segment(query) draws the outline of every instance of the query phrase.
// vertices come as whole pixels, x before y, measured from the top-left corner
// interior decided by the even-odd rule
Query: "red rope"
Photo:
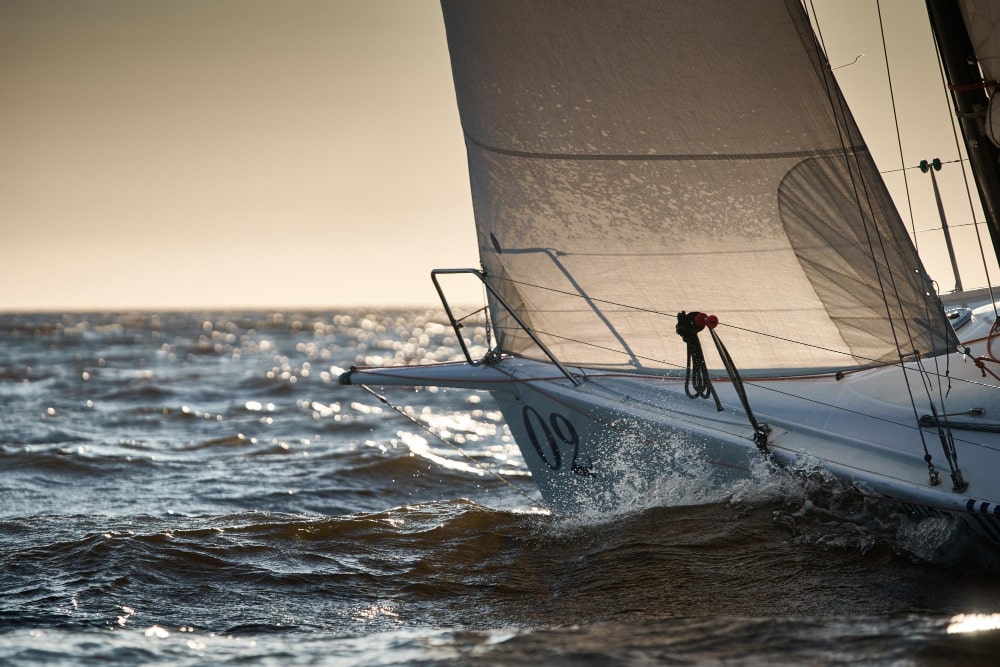
[[[988,373],[1000,382],[1000,376],[987,368],[986,369],[985,362],[987,361],[995,363],[1000,363],[1000,360],[989,357],[976,357],[974,360],[975,365],[981,370],[982,376],[985,378]]]
[[[948,89],[954,91],[958,92],[985,89],[994,89],[1000,86],[1000,82],[991,80],[989,81],[983,81],[975,83],[958,85],[949,85]]]
[[[985,362],[1000,364],[1000,360],[995,357],[992,351],[992,344],[1000,328],[1000,318],[994,322],[987,340],[986,349],[987,355],[978,357],[973,360],[978,369],[979,368],[984,379],[988,373],[1000,382],[1000,377],[991,370],[986,367]]]

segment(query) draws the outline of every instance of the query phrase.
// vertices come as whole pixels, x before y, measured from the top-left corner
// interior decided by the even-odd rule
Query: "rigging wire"
[[[848,170],[853,186],[859,213],[882,298],[890,329],[901,363],[903,358],[897,326],[879,264],[879,255],[886,265],[890,264],[885,241],[877,228],[871,229],[865,212],[874,212],[872,191],[861,173],[856,176],[848,160]],[[839,94],[832,72],[827,75],[824,69],[824,81],[829,101],[835,116],[840,139],[844,148],[853,143],[845,134],[850,132],[851,126],[845,126],[844,121],[849,122],[851,117],[843,96]],[[920,438],[928,468],[931,485],[936,484],[939,478],[934,468],[924,434],[920,429]],[[826,51],[822,33],[812,0],[810,0],[817,39],[817,56],[823,57]],[[919,424],[919,414],[909,376],[904,367],[903,377],[913,412],[915,422]],[[905,312],[894,274],[890,271],[887,279],[900,314]],[[907,319],[903,316],[902,323],[904,333],[915,356],[919,356],[914,344],[914,338]],[[884,23],[882,19],[881,3],[877,0],[876,5],[884,52]],[[855,165],[860,168],[860,157],[854,152]],[[898,120],[893,102],[893,115],[898,127]],[[917,365],[918,373],[924,373],[923,365]],[[926,380],[921,374],[921,383],[926,387]],[[935,410],[929,391],[928,398],[932,403],[931,409]],[[926,278],[921,271],[918,278]],[[876,253],[876,241],[880,251]],[[891,95],[891,73],[889,77]],[[954,466],[952,472],[954,477],[955,471]]]
[[[889,62],[885,32],[881,12],[881,3],[877,1],[876,6],[878,14],[883,56],[885,66],[890,102],[900,161],[900,165],[906,165],[901,134],[891,70]],[[913,237],[914,248],[918,250],[915,228],[915,219],[907,174],[904,168],[902,172],[905,194]]]
[[[956,490],[968,487],[959,469],[952,431],[948,422],[948,415],[945,405],[945,400],[951,388],[950,377],[950,355],[945,359],[946,369],[943,377],[948,379],[948,392],[943,392],[939,361],[935,356],[934,363],[936,372],[938,401],[942,408],[943,420],[937,419],[936,408],[931,393],[931,378],[923,373],[923,365],[918,358],[917,363],[921,370],[921,374],[930,407],[933,412],[944,452],[950,466]],[[993,291],[979,226],[976,220],[975,211],[972,201],[967,172],[961,158],[962,153],[959,141],[954,113],[947,113],[951,123],[952,133],[962,172],[971,218],[975,227],[978,246],[995,316],[999,316]],[[944,72],[942,60],[940,54],[937,59],[941,90],[946,92],[949,88]],[[887,73],[889,71],[887,50],[885,46],[885,34],[882,22],[880,3],[876,2],[879,9],[880,28],[882,32],[883,48],[886,58]],[[902,146],[899,130],[898,118],[895,113],[895,102],[893,101],[894,118],[896,122],[897,138],[900,148],[901,163],[905,165],[905,160],[902,159]],[[909,206],[912,222],[912,205],[907,187],[907,202]],[[890,77],[890,95],[892,95],[892,86]],[[916,247],[916,234],[914,229],[914,243]],[[906,182],[906,173],[904,169],[904,182]],[[956,267],[956,280],[959,280]],[[953,266],[956,259],[952,256]]]
[[[909,170],[920,169],[922,168],[918,165],[912,166],[904,166],[898,169],[883,170],[879,173],[883,175],[897,173]],[[950,160],[942,160],[939,162],[943,165],[959,163],[965,162],[966,160],[962,158]],[[955,227],[959,225],[951,225]]]
[[[977,241],[988,290],[995,317],[1000,319],[1000,315],[993,290],[993,283],[990,277],[988,263],[982,239],[980,224],[977,220],[975,208],[972,197],[972,193],[965,165],[969,158],[962,158],[962,144],[959,140],[959,133],[956,116],[949,102],[949,90],[942,60],[939,55],[937,59],[939,75],[941,83],[941,89],[945,97],[946,108],[950,109],[947,115],[950,121],[956,152],[959,157],[957,161],[961,164],[963,180],[971,218],[975,227]]]
[[[866,362],[872,366],[894,366],[901,367],[905,362],[871,358],[851,352],[822,346],[765,332],[738,326],[720,321],[720,325],[755,335],[835,354]],[[631,354],[625,351],[571,338],[557,334],[534,330],[536,333],[588,346],[626,356],[634,356],[637,360],[650,361],[661,365],[676,366],[660,359]],[[673,318],[676,314],[649,308],[588,296],[588,300],[594,303],[604,304],[632,311]],[[566,290],[536,284],[507,277],[498,278],[494,277],[495,280],[503,280],[514,284],[582,299],[580,294]],[[980,384],[972,381],[956,378],[956,381]],[[513,332],[518,330],[512,327]]]
[[[921,427],[905,422],[901,422],[876,415],[863,412],[842,406],[807,397],[781,390],[767,384],[751,381],[745,381],[758,389],[816,405],[880,422],[919,431]],[[625,354],[620,350],[573,338],[536,329],[532,331],[539,335],[562,340],[600,350],[621,354]],[[683,371],[685,367],[678,364],[661,359],[638,355],[638,359]],[[956,442],[994,451],[1000,451],[1000,448],[991,447],[978,442],[956,438]],[[958,378],[951,378],[955,381],[976,385],[992,389],[997,389],[994,385]],[[764,336],[769,335],[733,325],[724,325],[721,321],[719,325],[750,333],[759,333]],[[634,372],[623,372],[623,376],[636,376]],[[800,344],[821,349],[827,349],[805,343]],[[835,350],[827,350],[835,353],[848,354]],[[900,366],[900,364],[892,363],[885,366]],[[598,374],[592,377],[602,377]]]
[[[892,309],[889,302],[889,292],[885,289],[875,246],[872,238],[874,234],[883,262],[890,264],[885,242],[877,228],[871,230],[865,211],[874,213],[873,194],[868,183],[860,172],[856,175],[848,160],[848,170],[854,189],[860,217],[869,247],[875,273],[883,298],[883,303],[896,347],[900,352],[901,361],[902,355]],[[856,167],[860,167],[860,159],[856,152],[849,152],[849,146],[853,146],[852,137],[848,136],[852,126],[846,124],[851,117],[844,98],[838,91],[835,80],[831,81],[832,74],[826,77],[824,70],[824,81],[831,106],[838,121],[837,126],[842,146],[846,155],[853,155]],[[817,39],[817,56],[825,59],[826,48],[813,2],[810,0]],[[904,312],[902,298],[893,273],[889,272],[888,279],[900,313]],[[915,347],[913,336],[905,316],[902,321],[904,331],[911,347]],[[877,0],[876,7],[885,51],[884,26],[881,11],[881,3]],[[914,417],[918,419],[916,406],[908,378],[904,371],[904,376],[914,412]],[[897,124],[898,137],[898,121],[893,100],[893,116]],[[891,95],[891,77],[886,56]]]
[[[894,124],[896,128],[897,140],[900,150],[901,163],[906,164],[902,157],[902,147],[892,85],[891,71],[888,64],[888,57],[885,45],[885,32],[880,0],[876,0],[876,8],[882,42],[892,106]],[[927,397],[931,410],[936,413],[936,408],[930,390],[930,380],[925,373],[923,365],[919,363],[919,354],[913,352],[917,361],[918,375]],[[932,485],[938,483],[938,475],[934,468],[929,450],[922,430],[920,430],[920,438],[923,447]],[[908,375],[904,370],[903,375],[913,411],[915,421],[919,424],[919,415]],[[889,276],[899,309],[903,312],[901,296],[896,285],[894,275],[890,272]],[[961,474],[945,446],[945,455],[951,467],[952,476]],[[883,290],[886,307],[890,320],[890,328],[895,339],[896,334],[891,312],[888,305],[888,297]],[[912,348],[913,344],[913,337],[909,327],[909,323],[904,316],[903,323],[905,332]],[[939,424],[938,431],[943,443],[952,434],[945,424],[944,432]],[[879,244],[882,249],[883,258],[888,264],[888,258],[885,248],[883,239],[878,235]],[[924,302],[925,309],[929,310],[926,298]],[[907,200],[909,205],[909,190],[907,184]],[[901,350],[898,339],[896,341],[897,349]],[[912,205],[910,211],[912,224]],[[904,182],[906,181],[904,171]]]
[[[945,402],[942,387],[941,379],[938,377],[937,386],[942,413],[939,415],[934,401],[929,399],[929,404],[945,457],[950,469],[954,490],[960,492],[965,491],[969,484],[965,481],[958,463],[957,451],[955,447],[954,436],[949,421],[949,414],[944,410]],[[925,383],[925,389],[930,399],[931,389],[930,378],[922,373],[921,377]],[[922,367],[922,362],[918,359],[917,364]],[[928,465],[931,466],[931,459],[927,458]],[[928,452],[924,457],[931,457]]]
[[[869,365],[850,370],[865,370],[878,367],[895,367],[905,371],[905,362],[897,361],[887,361],[870,358],[848,352],[784,337],[731,324],[720,322],[720,326],[724,326],[739,331],[801,346],[850,357],[868,362]],[[554,333],[540,330],[536,328],[532,330],[535,334],[576,344],[652,363],[661,366],[684,370],[684,366],[658,358],[641,355],[634,355],[615,348]],[[994,389],[994,385],[963,378],[951,377],[950,381]],[[633,307],[637,311],[668,317],[674,317],[674,315],[640,307]],[[554,292],[563,293],[561,290],[533,285],[539,289],[550,289]],[[516,327],[506,327],[505,330],[518,331]],[[928,371],[924,371],[930,375],[935,375]]]

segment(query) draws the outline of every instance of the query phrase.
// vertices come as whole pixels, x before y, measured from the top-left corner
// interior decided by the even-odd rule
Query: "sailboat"
[[[801,0],[599,1],[443,1],[442,6],[469,168],[481,269],[434,269],[432,277],[465,356],[463,362],[388,368],[353,368],[341,377],[342,384],[462,387],[489,391],[497,402],[547,505],[558,513],[613,510],[666,474],[696,474],[707,484],[727,484],[760,471],[819,467],[864,494],[921,517],[955,517],[990,542],[1000,543],[1000,357],[1000,326],[991,289],[938,295],[859,130]],[[928,0],[929,13],[963,128],[970,162],[980,182],[996,178],[996,147],[983,135],[984,113],[970,114],[989,99],[958,2]],[[483,281],[493,341],[484,356],[473,355],[441,284],[442,276],[461,273]],[[995,243],[1000,199],[981,188],[981,200]]]

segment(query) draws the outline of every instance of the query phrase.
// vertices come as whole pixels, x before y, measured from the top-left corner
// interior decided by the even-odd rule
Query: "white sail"
[[[986,81],[993,82],[993,87],[1000,78],[1000,5],[994,0],[963,0],[960,5],[971,43]],[[994,102],[995,88],[989,87],[990,99],[988,111],[985,117],[984,130],[994,145],[1000,146],[1000,106]]]
[[[481,258],[490,283],[509,301],[559,360],[566,364],[608,368],[671,369],[684,365],[685,349],[668,316],[684,311],[709,311],[721,319],[726,342],[742,369],[787,373],[895,362],[915,351],[923,357],[950,351],[956,343],[920,262],[823,58],[798,0],[627,2],[443,1],[443,8],[462,124],[466,137]],[[493,310],[503,352],[543,359],[531,341],[494,302]]]
[[[1000,359],[993,353],[1000,326],[991,292],[949,294],[955,335],[830,72],[799,0],[629,0],[442,0],[468,159],[479,243],[500,348],[476,361],[465,347],[466,363],[392,368],[353,368],[341,377],[342,384],[468,386],[492,392],[548,507],[567,513],[621,509],[656,500],[650,493],[674,474],[719,488],[754,475],[761,462],[809,473],[817,464],[864,495],[881,499],[917,516],[955,516],[986,539],[1000,545]],[[929,15],[949,79],[962,88],[981,85],[968,65],[966,32],[952,0],[928,0]],[[721,321],[726,373],[706,373],[695,338],[675,335],[675,313],[713,312]],[[996,159],[976,132],[977,95],[954,95],[977,184],[990,184]],[[442,293],[442,300],[457,337],[463,330]],[[988,187],[984,207],[998,200]]]

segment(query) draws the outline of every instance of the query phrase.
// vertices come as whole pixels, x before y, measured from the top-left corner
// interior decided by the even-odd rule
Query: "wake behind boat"
[[[620,507],[668,472],[704,476],[720,483],[751,474],[759,465],[795,466],[814,461],[865,493],[897,503],[916,514],[957,516],[992,542],[1000,543],[1000,366],[990,346],[997,333],[997,313],[991,291],[938,296],[848,107],[805,11],[797,0],[686,2],[445,2],[443,9],[469,165],[482,268],[433,273],[470,273],[484,282],[494,343],[482,359],[472,357],[441,287],[437,286],[468,361],[463,364],[349,371],[341,379],[346,384],[461,386],[489,390],[497,400],[547,504],[560,513]],[[956,3],[930,1],[940,51],[954,50],[968,64],[971,45]],[[985,161],[981,197],[994,240],[999,239],[989,187],[989,147],[982,123],[962,114],[972,165]],[[978,67],[978,87],[952,81],[954,95],[987,95]]]

